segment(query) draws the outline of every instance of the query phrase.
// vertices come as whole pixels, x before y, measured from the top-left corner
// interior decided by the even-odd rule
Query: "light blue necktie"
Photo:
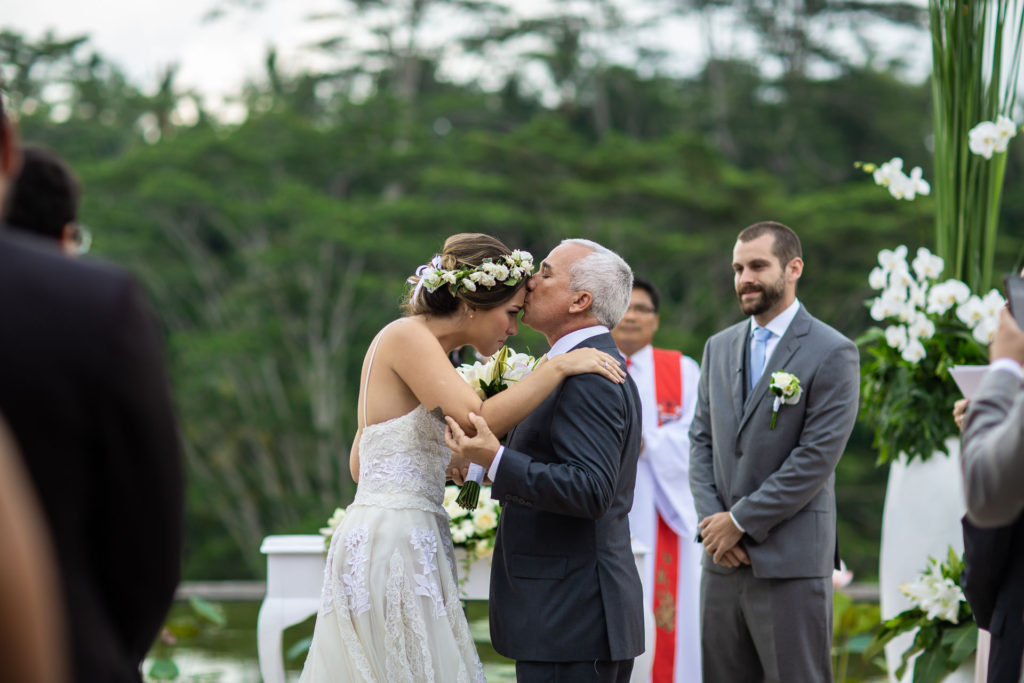
[[[771,337],[772,332],[766,328],[760,327],[755,327],[753,331],[753,337],[751,345],[750,366],[750,388],[753,389],[758,382],[764,371],[765,366],[767,341]]]

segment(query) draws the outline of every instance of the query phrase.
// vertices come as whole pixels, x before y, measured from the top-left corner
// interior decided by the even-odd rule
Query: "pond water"
[[[197,637],[188,639],[168,650],[180,672],[179,681],[191,683],[260,683],[256,630],[259,602],[221,602],[227,621],[223,627],[205,626]],[[483,663],[488,682],[515,682],[514,664],[494,651],[490,644],[486,601],[470,601],[465,603],[471,630]],[[297,681],[304,661],[304,652],[289,660],[287,655],[290,650],[312,635],[316,617],[286,629],[282,641],[282,651],[286,655],[285,665],[287,682]],[[187,617],[192,611],[187,602],[180,602],[172,607],[171,618]],[[143,667],[144,674],[149,672],[151,660],[147,660]]]

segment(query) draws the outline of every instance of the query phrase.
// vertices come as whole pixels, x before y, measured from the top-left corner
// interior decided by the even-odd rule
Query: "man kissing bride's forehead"
[[[503,503],[492,564],[490,618],[492,644],[499,653],[516,660],[517,681],[556,680],[629,681],[634,658],[644,651],[643,595],[631,547],[628,514],[631,506],[641,439],[640,402],[632,379],[613,381],[594,373],[571,375],[509,434],[506,447],[500,445],[490,420],[474,415],[471,434],[451,416],[446,441],[456,455],[485,467],[493,483],[492,496]],[[591,240],[568,239],[551,250],[527,285],[523,322],[544,335],[550,344],[547,365],[587,350],[606,354],[599,359],[626,378],[623,362],[610,332],[628,308],[633,282],[632,270],[620,256]]]
[[[447,473],[461,479],[469,465],[469,455],[446,448],[445,425],[431,413],[441,412],[455,431],[474,430],[497,441],[547,401],[559,387],[587,377],[606,386],[608,392],[621,392],[626,380],[614,349],[585,343],[567,353],[552,354],[527,375],[497,395],[484,399],[465,382],[448,359],[451,352],[469,344],[482,356],[494,355],[518,330],[518,318],[536,276],[531,253],[510,248],[493,236],[476,233],[454,234],[410,276],[402,316],[378,331],[365,353],[358,400],[357,431],[350,453],[350,471],[357,484],[356,497],[333,534],[314,636],[301,681],[378,680],[483,681],[482,668],[461,605],[452,562],[452,540],[443,506]],[[513,479],[515,475],[491,465],[496,447],[486,460],[491,480]],[[495,611],[504,609],[500,602],[491,602]],[[610,489],[614,476],[602,485]]]

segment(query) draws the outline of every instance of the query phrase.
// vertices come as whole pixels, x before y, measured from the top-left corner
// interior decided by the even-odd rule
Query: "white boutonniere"
[[[776,422],[777,415],[781,405],[785,404],[792,405],[798,403],[802,394],[802,390],[799,379],[795,375],[782,371],[772,373],[771,378],[770,391],[775,395],[771,420],[770,429],[774,429]]]

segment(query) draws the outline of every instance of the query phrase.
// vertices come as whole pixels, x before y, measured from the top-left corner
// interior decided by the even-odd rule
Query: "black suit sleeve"
[[[124,286],[119,288],[106,325],[109,348],[109,371],[95,411],[99,425],[102,472],[97,473],[106,496],[99,505],[97,561],[98,580],[114,626],[135,661],[141,661],[159,632],[179,581],[183,534],[183,479],[179,441],[156,327],[133,281],[126,279]]]
[[[961,578],[961,585],[979,627],[985,629],[989,628],[995,607],[997,595],[1005,579],[1005,573],[1009,558],[1010,542],[1012,538],[1012,526],[992,528],[981,528],[973,525],[965,515],[962,519],[964,546],[964,568]]]
[[[629,410],[623,387],[595,374],[587,374],[567,378],[555,397],[549,435],[552,457],[550,462],[541,462],[529,454],[506,448],[502,457],[493,487],[493,495],[501,501],[510,497],[540,511],[594,519],[603,516],[613,502],[622,459],[623,448],[629,425]]]

